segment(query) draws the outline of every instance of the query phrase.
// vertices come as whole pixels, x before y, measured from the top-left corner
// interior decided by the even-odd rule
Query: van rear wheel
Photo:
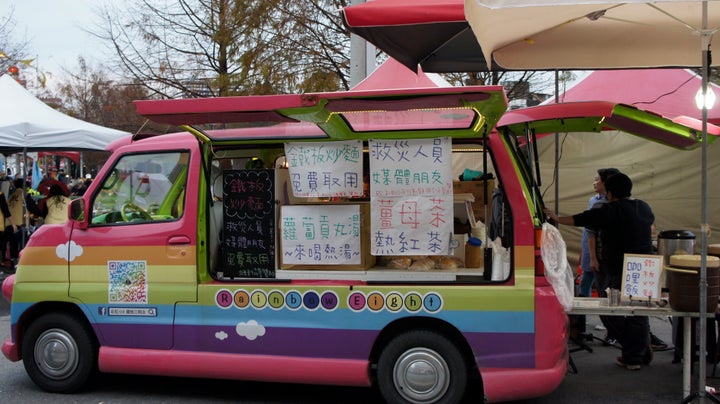
[[[35,384],[44,390],[57,393],[67,393],[75,391],[86,385],[96,372],[97,366],[98,348],[93,335],[89,328],[76,317],[66,313],[52,313],[43,315],[32,323],[25,334],[22,347],[23,363],[26,371]]]
[[[463,399],[468,383],[468,367],[455,343],[439,333],[423,330],[404,333],[393,339],[383,350],[378,361],[377,380],[379,390],[387,402],[398,403],[458,403]]]

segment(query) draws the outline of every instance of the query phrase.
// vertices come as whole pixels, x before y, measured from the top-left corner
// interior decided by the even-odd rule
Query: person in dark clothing
[[[624,258],[624,254],[653,254],[652,235],[652,225],[654,221],[654,215],[649,205],[644,201],[631,198],[632,182],[628,176],[620,172],[608,178],[605,183],[608,202],[599,207],[571,216],[558,217],[548,209],[544,210],[550,219],[562,224],[600,229],[600,238],[602,245],[602,260],[605,264],[607,275],[607,283],[611,289],[621,289]],[[627,317],[615,317],[611,324],[607,324],[609,333],[613,327],[612,334],[619,337],[622,348],[622,356],[617,358],[617,363],[631,370],[639,370],[643,364],[649,364],[652,359],[652,351],[650,347],[649,322],[647,316],[629,316]]]
[[[35,215],[39,215],[39,211],[36,206],[35,202],[29,194],[25,192],[30,186],[29,182],[25,181],[21,178],[14,179],[14,188],[7,199],[8,208],[17,227],[13,227],[8,219],[6,220],[4,234],[10,250],[10,261],[13,267],[17,264],[20,250],[29,236],[29,218],[31,214]]]
[[[10,234],[17,232],[18,226],[11,214],[8,205],[7,200],[4,193],[0,192],[0,213],[3,219],[2,222],[4,223],[7,221],[10,228]],[[12,265],[10,261],[6,259],[8,240],[6,235],[7,231],[2,231],[0,234],[0,265],[6,268],[3,272],[12,272]]]

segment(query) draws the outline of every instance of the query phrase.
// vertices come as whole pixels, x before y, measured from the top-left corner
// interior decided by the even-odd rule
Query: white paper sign
[[[361,218],[359,205],[294,205],[282,207],[280,228],[283,264],[292,264],[334,265],[339,264],[361,264]]]
[[[453,204],[451,138],[440,138],[404,140],[369,140],[371,215],[371,254],[376,255],[448,255],[453,231]]]
[[[661,285],[660,280],[663,268],[663,256],[657,255],[633,254],[624,254],[624,261],[622,287],[622,295],[628,297],[639,300],[646,299],[655,299],[660,298]]]
[[[290,176],[290,181],[294,197],[355,197],[363,195],[363,154],[362,141],[354,140],[350,141],[324,142],[285,142],[285,150]]]

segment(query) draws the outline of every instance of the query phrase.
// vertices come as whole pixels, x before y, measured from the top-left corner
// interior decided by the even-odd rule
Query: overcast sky
[[[33,65],[43,72],[47,72],[57,75],[61,74],[62,68],[75,71],[78,56],[82,56],[91,63],[98,63],[105,50],[105,45],[81,30],[82,25],[92,28],[94,17],[92,10],[93,4],[98,4],[98,0],[0,0],[0,12],[7,14],[14,6],[14,15],[15,27],[13,40],[17,42],[27,41],[29,45],[27,49],[30,56],[37,58]]]

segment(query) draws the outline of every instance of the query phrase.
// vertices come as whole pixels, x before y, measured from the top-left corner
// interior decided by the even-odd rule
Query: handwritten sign
[[[274,170],[224,170],[223,175],[223,234],[221,246],[221,270],[226,277],[239,278],[275,278],[275,217]]]
[[[295,205],[282,207],[280,226],[283,264],[312,264],[317,265],[360,264],[362,259],[361,248],[361,218],[359,205]]]
[[[355,197],[363,195],[363,154],[362,141],[354,140],[352,141],[324,142],[285,142],[285,151],[290,173],[290,181],[294,197]]]
[[[657,255],[633,254],[624,254],[624,261],[622,287],[622,295],[628,297],[640,299],[655,299],[660,298],[661,285],[660,280],[663,268],[663,256]]]
[[[453,199],[451,141],[449,137],[439,138],[404,140],[369,140],[371,212],[372,255],[448,255],[453,231]]]

